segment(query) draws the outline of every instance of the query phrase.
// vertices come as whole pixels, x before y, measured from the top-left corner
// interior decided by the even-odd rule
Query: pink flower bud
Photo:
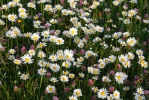
[[[24,53],[26,52],[26,49],[24,45],[21,49],[21,52]]]
[[[119,64],[117,64],[117,68],[120,69],[121,69],[121,65]]]
[[[50,26],[50,25],[46,23],[45,26],[45,28],[49,28]]]
[[[93,80],[91,79],[88,80],[88,85],[91,86],[95,85],[94,84]]]
[[[148,14],[145,14],[144,17],[146,19],[148,19],[149,15],[148,17]]]
[[[86,53],[85,52],[84,49],[81,49],[79,53],[82,55]]]
[[[83,5],[83,1],[81,0],[79,0],[79,5]]]
[[[5,51],[5,49],[6,48],[2,47],[1,46],[0,51]]]
[[[46,77],[50,78],[52,76],[50,72],[47,72],[46,75]]]
[[[60,4],[62,5],[66,2],[64,0],[60,0]]]
[[[149,94],[149,90],[144,90],[144,94],[147,95]]]
[[[115,88],[112,86],[110,87],[109,88],[109,92],[114,92]]]
[[[65,93],[68,93],[70,90],[67,86],[64,90]]]
[[[30,48],[31,49],[35,50],[35,46],[33,45],[31,45]]]
[[[80,68],[84,71],[87,69],[85,68],[87,67],[83,66]]]
[[[54,95],[52,100],[59,100],[59,98],[55,96]]]
[[[15,85],[13,89],[16,93],[18,91],[18,87],[16,86]]]

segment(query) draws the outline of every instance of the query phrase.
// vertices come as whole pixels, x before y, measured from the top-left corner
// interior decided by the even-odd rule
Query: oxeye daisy
[[[14,14],[9,14],[8,16],[8,20],[12,22],[15,22],[17,18],[18,17]]]
[[[75,74],[70,73],[69,76],[69,78],[73,79],[75,76]]]
[[[106,88],[100,88],[102,89],[98,90],[97,94],[98,98],[106,99],[109,93],[108,92]]]
[[[106,76],[103,76],[102,79],[103,82],[111,82],[110,78]]]
[[[21,78],[19,79],[26,80],[29,78],[29,74],[23,74],[19,77]]]
[[[78,97],[82,96],[82,92],[81,89],[74,89],[73,91],[73,95],[77,97]]]
[[[118,84],[123,84],[124,82],[124,80],[126,80],[128,76],[124,73],[122,72],[116,72],[115,77],[116,82],[120,83]]]
[[[53,77],[52,78],[51,76],[50,81],[54,83],[59,81],[56,79],[58,78]]]
[[[38,61],[38,65],[41,67],[45,67],[46,65],[46,63],[44,59],[42,59]]]
[[[29,64],[33,63],[33,59],[32,58],[29,54],[25,54],[25,55],[21,57],[21,58],[25,65],[27,62]]]
[[[57,38],[56,40],[56,44],[59,45],[60,45],[64,44],[64,40],[61,38]]]
[[[19,0],[13,0],[13,2],[18,3],[21,1]]]
[[[120,92],[116,90],[113,92],[114,99],[115,98],[116,99],[120,99]]]
[[[57,61],[57,59],[56,55],[50,55],[49,57],[50,61],[55,62],[53,61]]]
[[[46,92],[49,93],[54,93],[56,90],[55,86],[48,85],[46,88]]]
[[[62,75],[60,78],[61,81],[64,82],[68,82],[68,77],[66,75]]]
[[[16,51],[14,49],[10,49],[9,52],[11,54],[15,54]]]
[[[37,48],[42,48],[46,46],[47,46],[45,42],[40,42],[37,46]]]
[[[70,95],[69,100],[77,100],[79,99],[75,96],[71,96]]]
[[[40,58],[45,58],[46,56],[46,55],[43,51],[39,51],[37,56]]]
[[[50,68],[53,72],[58,72],[60,70],[60,66],[57,64],[52,64],[51,63]]]
[[[28,52],[30,56],[35,56],[36,52],[35,54],[35,50],[31,49],[28,51]]]
[[[23,62],[20,60],[16,59],[13,61],[16,65],[19,65]]]
[[[133,47],[137,42],[135,38],[134,37],[132,38],[127,39],[127,41],[126,41],[128,45]]]
[[[26,9],[21,7],[21,8],[18,9],[18,12],[21,13],[25,13],[26,11]]]
[[[109,58],[110,62],[114,62],[116,60],[116,56],[112,55],[110,55]]]
[[[137,88],[137,93],[141,95],[142,94],[144,94],[144,91],[142,87],[138,87],[140,88]]]
[[[30,36],[31,40],[36,41],[38,41],[40,38],[39,34],[35,33]]]
[[[69,34],[72,36],[74,36],[78,34],[77,29],[72,27],[71,29],[70,27]]]
[[[70,61],[64,61],[62,64],[62,66],[66,68],[70,68],[72,64],[71,63]]]
[[[40,74],[42,76],[46,74],[46,70],[47,69],[42,68],[38,69],[38,74]]]
[[[28,7],[36,9],[36,5],[34,3],[30,2],[27,4],[27,8]]]
[[[98,87],[94,87],[93,85],[92,89],[95,93],[98,92]]]

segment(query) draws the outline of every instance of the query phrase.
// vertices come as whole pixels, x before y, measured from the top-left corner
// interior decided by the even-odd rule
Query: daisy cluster
[[[100,99],[109,100],[149,100],[149,76],[148,72],[149,68],[149,29],[148,31],[149,22],[147,0],[139,1],[141,0],[112,0],[114,1],[106,0],[2,0],[0,7],[0,75],[2,76],[0,79],[0,99],[7,98],[13,98],[17,100],[21,98],[23,100],[31,99],[52,100],[96,100]]]

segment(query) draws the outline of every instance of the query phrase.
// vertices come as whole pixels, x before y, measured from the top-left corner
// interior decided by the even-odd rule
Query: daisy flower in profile
[[[27,13],[19,13],[19,17],[23,19],[27,18]]]
[[[141,95],[142,94],[144,94],[144,91],[142,87],[138,87],[140,88],[137,88],[137,93]]]
[[[96,26],[96,30],[97,32],[101,32],[101,34],[104,30],[104,28],[100,26]]]
[[[53,77],[49,79],[51,80],[49,81],[54,82],[52,83],[58,82],[57,78]]]
[[[72,27],[71,29],[70,27],[69,34],[72,36],[74,36],[78,34],[77,29]]]
[[[16,58],[13,62],[17,65],[19,65],[23,62],[21,60],[17,59]]]
[[[27,8],[28,7],[36,9],[36,5],[32,2],[30,2],[27,4]]]
[[[131,38],[127,39],[127,41],[126,41],[128,45],[133,47],[137,42],[135,38],[133,37],[134,38],[129,37]]]
[[[98,92],[98,87],[94,87],[93,85],[92,89],[95,93]]]
[[[120,99],[120,92],[116,90],[113,92],[114,99],[115,98],[116,99]]]
[[[127,58],[133,60],[135,56],[132,52],[128,52],[127,56],[129,57]]]
[[[129,75],[124,74],[126,73],[120,72],[116,72],[115,76],[115,80],[120,84],[123,84],[124,80],[126,80],[128,76]]]
[[[134,93],[134,100],[146,100],[146,99],[144,95],[137,94],[139,93]]]
[[[102,89],[98,90],[97,94],[98,98],[106,99],[108,95],[108,92],[106,88],[100,88]]]
[[[9,14],[8,16],[8,20],[12,22],[15,22],[17,18],[18,17],[14,14]]]
[[[46,92],[50,93],[54,93],[56,90],[55,86],[48,85],[46,88]]]
[[[37,56],[40,58],[45,58],[46,56],[46,54],[42,51],[41,50],[39,51]]]
[[[75,74],[70,73],[69,76],[69,78],[73,79],[75,76]]]
[[[148,62],[147,62],[143,60],[139,60],[139,62],[138,62],[143,68],[147,68],[148,66]]]
[[[33,63],[33,59],[30,58],[32,57],[28,54],[25,54],[25,55],[21,57],[21,58],[25,65],[27,62],[29,64]]]
[[[138,0],[130,0],[129,2],[133,4],[136,3],[138,3]]]
[[[40,37],[39,34],[35,33],[30,36],[31,40],[36,41],[38,41]]]
[[[74,96],[70,96],[69,99],[70,100],[78,100],[78,98]]]
[[[82,96],[82,92],[81,89],[74,89],[73,94],[75,97],[79,97]]]
[[[139,57],[139,55],[143,55],[143,51],[140,49],[138,50],[136,50],[136,53]]]
[[[26,80],[29,78],[29,74],[23,74],[19,77],[21,78],[19,79]]]
[[[103,76],[102,79],[103,82],[111,82],[110,78],[106,76]]]
[[[40,42],[37,46],[37,48],[42,48],[48,45],[44,42]]]
[[[20,13],[25,13],[26,11],[26,9],[21,7],[18,9],[19,14]]]
[[[64,82],[68,82],[68,77],[66,75],[62,75],[60,78],[61,81]]]
[[[4,21],[0,19],[0,25],[5,25]]]
[[[38,69],[38,74],[40,74],[42,76],[46,74],[46,70],[47,69],[42,68]]]
[[[110,55],[109,58],[110,62],[114,62],[116,60],[116,56],[112,55]]]
[[[9,52],[11,54],[15,54],[16,51],[14,49],[10,49]]]
[[[21,1],[19,0],[13,0],[13,2],[18,3]]]

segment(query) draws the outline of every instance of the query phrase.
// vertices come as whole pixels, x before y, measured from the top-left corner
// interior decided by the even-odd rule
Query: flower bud
[[[91,86],[95,85],[94,84],[93,80],[91,79],[88,80],[88,85]]]
[[[26,52],[26,47],[24,45],[21,49],[21,52],[24,53]]]
[[[110,86],[112,87],[109,87],[109,92],[114,92],[115,89],[114,86]]]

